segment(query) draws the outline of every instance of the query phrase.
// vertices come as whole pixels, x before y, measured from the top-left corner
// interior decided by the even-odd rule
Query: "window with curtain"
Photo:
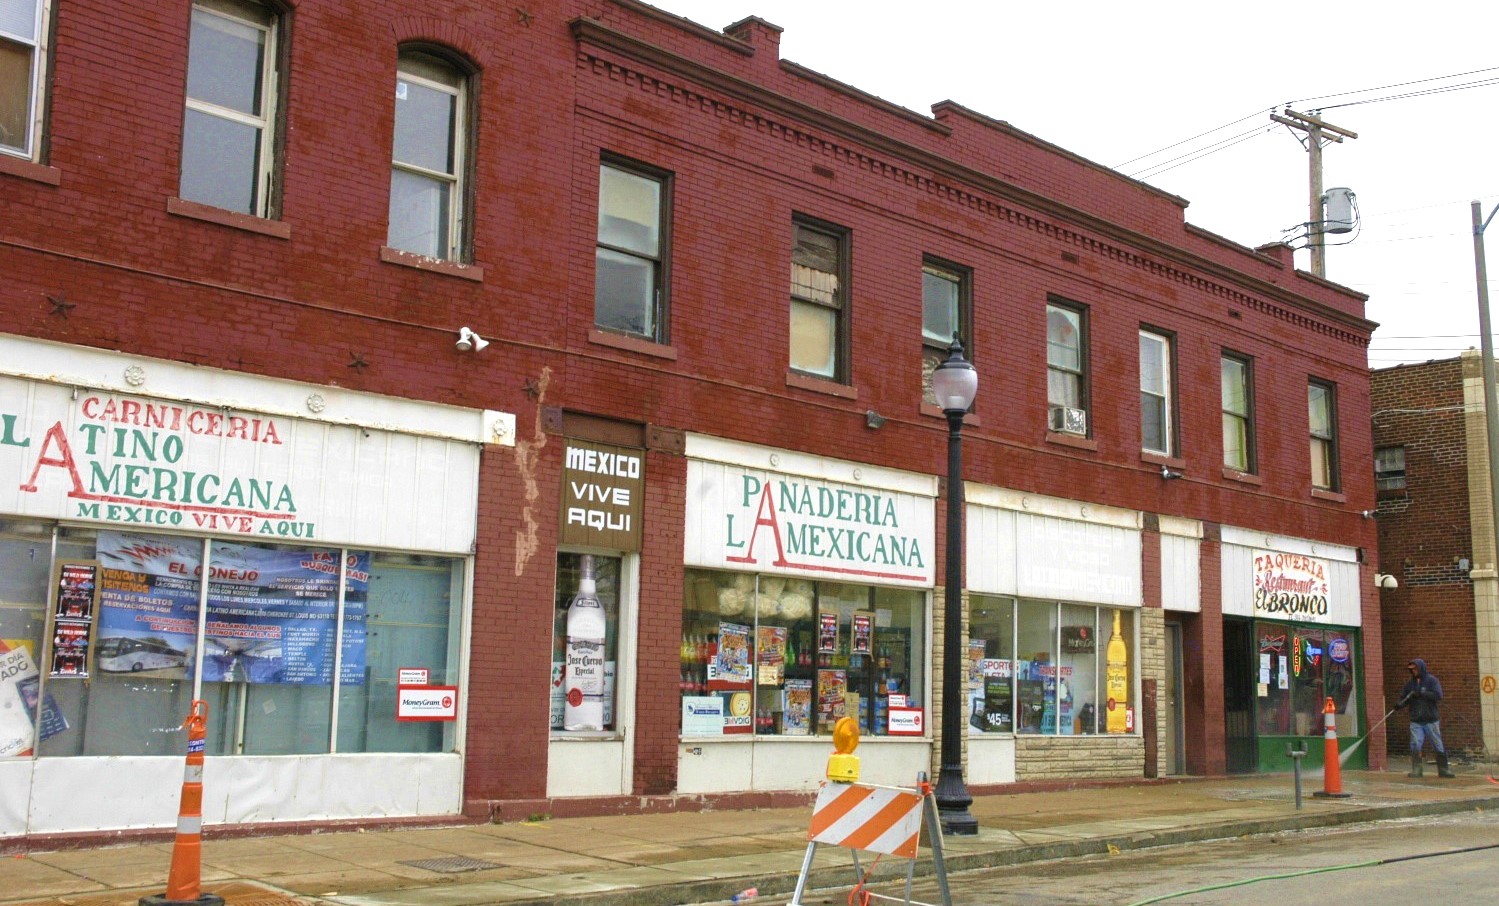
[[[43,0],[4,0],[0,5],[0,152],[31,158],[36,156],[37,139],[45,90],[45,29],[49,5]]]
[[[967,328],[967,315],[970,277],[968,270],[929,260],[922,268],[922,339],[923,343],[922,376],[923,401],[929,405],[938,405],[932,387],[932,374],[947,357],[954,338],[961,341],[968,361],[973,361],[973,352]]]
[[[459,260],[463,248],[465,219],[464,200],[465,145],[467,133],[467,78],[456,66],[430,53],[406,49],[399,56],[395,95],[395,127],[389,212],[388,246],[397,250],[443,260]]]
[[[1139,334],[1139,355],[1142,450],[1168,456],[1175,456],[1175,437],[1173,382],[1173,344],[1170,336],[1142,329]]]
[[[1335,391],[1332,385],[1313,380],[1308,383],[1308,406],[1310,433],[1310,457],[1312,486],[1318,489],[1336,491],[1339,485],[1339,476],[1337,450],[1337,425],[1335,401]]]
[[[602,330],[615,331],[655,342],[666,342],[666,273],[668,181],[664,175],[619,161],[608,160],[601,164],[597,232],[595,288],[595,325]]]
[[[791,265],[790,296],[790,368],[796,372],[838,381],[847,380],[846,354],[848,314],[848,293],[846,283],[847,255],[847,233],[798,221],[794,226],[794,240]]]

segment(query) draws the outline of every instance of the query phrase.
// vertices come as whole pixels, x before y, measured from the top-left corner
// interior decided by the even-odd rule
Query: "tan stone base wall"
[[[1018,736],[1016,742],[1016,781],[1122,778],[1137,778],[1142,776],[1145,743],[1139,736],[1103,736],[1060,737]]]

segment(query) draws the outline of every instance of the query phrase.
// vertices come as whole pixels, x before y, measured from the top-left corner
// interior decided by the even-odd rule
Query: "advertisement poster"
[[[716,654],[710,664],[708,683],[710,691],[734,691],[750,688],[752,682],[748,626],[724,622],[720,623]]]
[[[846,705],[846,694],[847,690],[846,671],[839,669],[819,669],[817,673],[818,691],[818,719],[820,724],[830,727],[840,718],[847,716]]]
[[[971,637],[968,644],[968,681],[970,690],[982,688],[983,678],[981,664],[986,654],[987,644],[986,640]]]
[[[836,653],[838,646],[840,625],[838,614],[831,612],[824,612],[819,615],[819,636],[818,649],[819,653]]]
[[[786,679],[782,695],[782,735],[795,736],[805,736],[810,734],[811,725],[812,681],[808,679]]]
[[[97,567],[91,563],[62,563],[59,570],[49,673],[53,678],[88,678],[89,649],[97,590],[96,581]]]
[[[34,746],[39,671],[27,648],[19,645],[9,648],[0,640],[0,757],[31,754]],[[41,737],[45,740],[70,727],[49,693],[42,716]]]
[[[856,654],[870,654],[872,650],[873,613],[866,611],[854,611],[851,616],[851,653]]]
[[[757,630],[757,654],[758,658],[757,683],[762,686],[779,686],[783,679],[786,660],[786,649],[789,631],[784,627],[760,626]]]
[[[158,677],[187,678],[196,665],[205,681],[328,685],[332,683],[337,617],[339,563],[337,552],[270,549],[225,542],[214,543],[209,581],[205,649],[197,666],[193,655],[197,627],[201,545],[194,540],[100,531],[97,544],[100,594],[96,668],[103,673],[145,673]],[[365,552],[349,554],[345,603],[342,683],[352,685],[364,684],[365,617],[370,555]]]
[[[718,696],[683,696],[682,701],[682,736],[721,736],[724,729],[724,700]]]

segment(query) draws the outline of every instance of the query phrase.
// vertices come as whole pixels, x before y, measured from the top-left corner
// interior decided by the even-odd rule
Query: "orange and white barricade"
[[[927,827],[937,876],[944,906],[951,906],[941,846],[941,834],[931,785],[923,781],[917,790],[868,784],[823,782],[815,802],[808,836],[809,844],[792,899],[787,906],[800,906],[817,847],[821,845],[839,846],[853,851],[855,888],[850,903],[869,904],[874,898],[920,906],[910,896],[923,822]],[[869,875],[861,870],[858,854],[860,850],[876,853],[876,865],[881,856],[888,855],[908,860],[904,899],[875,893],[864,888]]]
[[[188,745],[180,801],[178,822],[171,859],[166,894],[141,897],[138,906],[224,906],[224,899],[218,895],[201,891],[201,865],[202,785],[206,743],[207,701],[194,700],[183,726],[188,732]]]

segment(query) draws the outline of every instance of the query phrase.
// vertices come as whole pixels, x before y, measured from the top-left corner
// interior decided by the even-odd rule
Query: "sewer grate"
[[[499,868],[503,866],[498,864],[468,857],[456,856],[416,860],[400,860],[400,864],[439,873],[459,873]]]

